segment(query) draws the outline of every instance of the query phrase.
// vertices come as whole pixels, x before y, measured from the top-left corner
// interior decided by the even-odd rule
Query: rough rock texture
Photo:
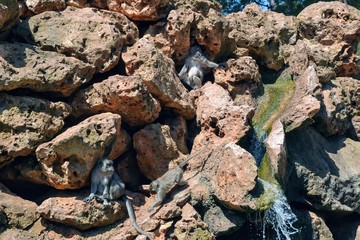
[[[310,66],[302,75],[299,79],[296,80],[296,84],[294,96],[287,106],[281,118],[284,125],[285,131],[288,132],[301,126],[308,125],[314,122],[313,118],[316,113],[320,110],[320,101],[316,98],[319,91],[319,80],[314,67]]]
[[[88,118],[59,135],[51,141],[40,145],[36,150],[36,156],[42,168],[44,173],[48,178],[49,185],[59,189],[77,189],[84,186],[97,160],[106,154],[109,159],[113,159],[118,157],[128,149],[131,140],[127,132],[121,128],[121,118],[119,115],[110,113],[103,113]]]
[[[140,169],[143,174],[149,179],[153,180],[159,177],[165,173],[169,168],[169,164],[170,162],[179,158],[183,159],[186,156],[182,155],[188,152],[182,153],[181,148],[185,146],[178,144],[185,141],[185,135],[181,136],[177,136],[175,131],[171,129],[182,127],[175,123],[171,125],[162,125],[158,123],[149,125],[135,133],[133,137],[133,144],[135,149],[137,153],[137,161]]]
[[[77,7],[78,8],[83,8],[87,6],[87,0],[67,0],[65,1],[67,6]]]
[[[282,46],[288,44],[294,44],[297,39],[297,30],[294,17],[285,15],[278,13],[261,10],[259,6],[255,4],[248,4],[242,12],[232,13],[226,16],[230,27],[229,37],[238,48],[248,48],[251,55],[259,56],[261,63],[268,67],[270,69],[278,70],[282,68],[284,61],[282,54]]]
[[[47,11],[55,11],[64,10],[66,6],[65,1],[66,0],[25,0],[25,3],[28,9],[33,12],[37,14]]]
[[[34,233],[32,233],[28,231],[17,229],[7,229],[7,230],[1,233],[0,234],[0,238],[3,239],[8,239],[25,240],[38,240],[38,235]]]
[[[192,100],[186,89],[182,84],[176,72],[173,61],[167,57],[149,41],[145,39],[141,39],[123,53],[122,57],[125,63],[127,74],[139,76],[143,80],[149,91],[164,107],[172,109],[187,119],[191,119],[194,115],[195,112]]]
[[[4,93],[0,93],[0,127],[0,165],[18,156],[26,156],[34,152],[35,148],[40,144],[51,138],[61,130],[64,125],[64,119],[70,114],[71,108],[66,104],[62,102],[52,102],[31,97],[21,96],[14,96]]]
[[[20,88],[27,88],[39,92],[52,92],[67,96],[71,95],[78,87],[87,82],[90,81],[95,71],[94,67],[79,60],[73,57],[67,57],[56,52],[44,51],[32,45],[19,43],[10,44],[10,43],[0,42],[1,46],[0,51],[0,74],[1,78],[0,87],[1,91],[7,91]]]
[[[290,132],[286,137],[286,141],[289,154],[290,165],[292,170],[288,182],[288,188],[290,200],[295,201],[306,202],[316,209],[327,211],[335,211],[339,213],[345,213],[360,212],[360,166],[359,162],[360,146],[360,142],[355,141],[346,138],[326,139],[310,127],[306,127]]]
[[[89,203],[84,202],[83,200],[87,195],[89,193],[77,194],[74,197],[74,193],[63,193],[49,198],[48,198],[37,207],[37,212],[44,218],[53,222],[56,222],[71,226],[81,230],[109,225],[110,224],[125,217],[127,213],[126,208],[124,203],[121,204],[116,201],[111,202],[111,205],[105,207],[102,203],[98,203],[94,200]]]
[[[204,145],[204,141],[208,138],[210,138],[212,143],[217,144],[232,142],[236,142],[240,140],[250,128],[249,121],[252,117],[254,113],[254,109],[248,105],[245,104],[240,106],[235,105],[228,92],[219,85],[210,83],[208,82],[197,92],[198,96],[196,96],[195,102],[197,107],[196,112],[196,121],[201,127],[201,132],[196,137],[194,141],[194,145]]]
[[[236,59],[229,59],[227,62],[225,67],[218,68],[214,70],[214,74],[215,82],[221,86],[229,91],[231,96],[234,101],[243,104],[244,102],[250,105],[253,100],[251,94],[255,92],[258,88],[260,84],[261,78],[258,67],[255,60],[250,57],[247,56]]]
[[[138,77],[134,76],[129,77],[117,75],[113,75],[99,83],[96,83],[85,89],[78,91],[72,102],[73,112],[75,116],[94,114],[105,112],[111,112],[119,114],[125,122],[132,126],[141,126],[154,121],[159,115],[161,108],[159,103],[148,91],[142,80]]]
[[[18,4],[16,0],[3,0],[0,4],[0,39],[5,36],[6,31],[10,30],[17,22],[18,21],[19,9]]]
[[[78,9],[71,7],[67,7],[65,11],[59,12],[49,11],[34,16],[18,24],[17,33],[30,43],[35,43],[44,49],[55,51],[66,55],[75,57],[87,63],[94,65],[97,72],[106,72],[115,66],[119,61],[122,48],[125,45],[134,43],[138,37],[138,30],[135,25],[131,22],[122,14],[89,8]]]
[[[36,211],[37,205],[33,202],[23,199],[10,192],[7,188],[0,184],[0,211],[4,212],[6,216],[6,225],[10,227],[24,230],[33,224],[40,216]]]
[[[122,1],[116,0],[109,0],[107,3],[108,10],[112,11],[119,12],[125,15],[129,18],[133,20],[150,21],[155,21],[166,16],[166,14],[169,4],[169,0],[120,0]]]
[[[266,151],[269,161],[271,167],[271,171],[274,175],[277,180],[282,186],[286,186],[286,176],[287,158],[285,138],[285,133],[284,128],[280,120],[276,120],[272,126],[271,131],[265,141]]]

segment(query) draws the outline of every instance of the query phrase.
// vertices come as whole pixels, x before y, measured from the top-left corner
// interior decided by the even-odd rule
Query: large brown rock
[[[98,83],[96,83],[85,89],[79,91],[75,96],[72,102],[73,112],[75,116],[94,114],[105,112],[111,112],[119,114],[125,122],[132,126],[141,126],[154,121],[158,116],[161,109],[159,102],[149,93],[143,81],[139,77],[133,76],[128,77],[126,76],[114,75]]]
[[[0,125],[2,126],[0,132],[0,166],[18,156],[26,156],[34,152],[35,148],[42,143],[53,137],[61,130],[64,125],[64,119],[70,114],[71,108],[66,104],[62,102],[51,102],[46,100],[23,96],[14,96],[4,93],[0,93],[0,99],[1,105],[0,110]]]
[[[314,122],[313,118],[320,109],[320,102],[317,98],[320,89],[319,80],[314,67],[310,66],[302,75],[299,79],[296,80],[295,92],[293,97],[290,101],[281,117],[286,133],[301,126],[308,125]]]
[[[89,64],[87,64],[73,57],[67,57],[56,52],[44,51],[32,45],[20,43],[9,43],[1,42],[0,55],[0,91],[7,91],[20,88],[27,88],[39,92],[53,92],[59,95],[68,96],[72,94],[79,86],[91,80],[95,69]]]
[[[39,14],[46,11],[57,11],[64,10],[66,6],[65,1],[66,0],[25,0],[25,3],[28,9],[36,14]]]
[[[40,216],[36,211],[37,205],[33,202],[23,199],[10,192],[7,188],[0,184],[0,212],[4,212],[6,216],[7,221],[6,222],[7,225],[12,228],[16,228],[25,230],[35,222]]]
[[[84,186],[97,160],[103,156],[112,159],[119,157],[123,153],[128,150],[130,143],[130,137],[126,131],[121,128],[121,119],[120,115],[109,113],[103,113],[88,118],[59,135],[51,141],[40,145],[36,150],[36,156],[43,170],[43,172],[48,178],[48,184],[58,189],[77,189]]]
[[[19,9],[18,4],[16,0],[2,0],[0,4],[0,39],[5,36],[6,31],[10,30],[18,21],[19,13]]]
[[[226,67],[221,67],[214,70],[214,74],[215,82],[229,91],[231,96],[234,101],[241,104],[246,103],[251,104],[253,100],[251,95],[256,91],[261,83],[261,78],[258,66],[255,60],[249,56],[245,56],[237,59],[229,59],[226,64]]]
[[[197,106],[196,117],[197,124],[201,126],[201,132],[196,137],[194,141],[194,145],[204,145],[205,140],[210,138],[210,143],[216,145],[223,143],[239,141],[246,133],[250,128],[249,122],[254,113],[254,109],[247,104],[241,105],[236,105],[230,96],[229,92],[220,86],[219,85],[208,82],[195,94],[197,94],[195,102]]]
[[[169,4],[169,0],[109,0],[107,2],[107,6],[110,11],[120,12],[125,15],[129,18],[133,20],[142,21],[155,21],[166,16],[167,11]]]
[[[255,202],[251,201],[251,191],[255,188],[257,175],[256,161],[252,155],[244,149],[234,143],[228,143],[219,151],[212,155],[212,158],[218,159],[219,163],[218,168],[214,177],[214,194],[218,200],[228,208],[240,211],[245,211],[256,208]]]
[[[165,173],[169,168],[169,164],[174,160],[178,159],[182,159],[187,152],[182,153],[181,150],[184,146],[180,143],[185,141],[177,139],[185,138],[185,135],[178,138],[174,131],[172,126],[177,126],[176,122],[171,125],[162,125],[158,123],[149,125],[135,133],[133,137],[133,144],[135,149],[137,153],[137,161],[140,169],[143,174],[149,179],[153,180],[159,177]],[[178,147],[178,142],[180,144]]]
[[[60,12],[49,11],[33,16],[19,24],[17,29],[17,33],[30,43],[35,43],[44,49],[55,51],[66,55],[75,57],[87,63],[93,64],[97,72],[106,72],[115,66],[119,61],[122,48],[125,45],[134,43],[138,37],[138,30],[135,25],[131,22],[123,15],[119,13],[105,11],[92,8],[84,8],[80,9],[71,7],[67,7],[64,11]]]
[[[327,139],[309,127],[305,127],[286,134],[286,143],[288,151],[289,170],[288,175],[287,187],[289,200],[309,204],[314,208],[319,210],[347,214],[355,212],[360,213],[360,162],[360,142],[343,137]]]
[[[71,193],[62,193],[55,196],[51,197],[42,202],[37,208],[36,211],[45,219],[55,222],[74,227],[80,230],[86,230],[92,228],[104,226],[111,224],[125,217],[127,213],[124,202],[120,204],[118,201],[112,201],[110,205],[105,206],[101,203],[94,200],[89,203],[82,201],[88,195],[84,193],[77,194]]]
[[[192,100],[186,88],[182,84],[175,70],[174,62],[163,54],[160,50],[156,49],[153,43],[145,39],[139,39],[132,47],[128,47],[121,57],[124,59],[127,74],[139,76],[143,80],[149,91],[164,107],[172,109],[187,119],[193,118],[195,112]]]
[[[284,14],[261,10],[259,6],[253,3],[246,6],[243,11],[227,15],[226,17],[229,22],[230,31],[228,36],[231,40],[232,44],[226,46],[231,46],[235,43],[237,47],[245,48],[249,49],[251,55],[255,55],[258,56],[262,64],[264,64],[267,68],[277,70],[281,69],[284,64],[284,60],[281,53],[282,47],[288,44],[294,44],[297,39],[297,29],[294,16],[285,16]]]

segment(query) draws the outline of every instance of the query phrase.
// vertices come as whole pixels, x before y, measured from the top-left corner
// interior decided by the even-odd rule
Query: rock
[[[143,80],[149,91],[164,107],[172,109],[187,119],[190,119],[194,117],[195,112],[192,100],[186,89],[182,84],[176,72],[174,63],[171,59],[167,57],[150,42],[145,39],[141,39],[123,53],[122,57],[125,63],[126,71],[128,75],[134,75],[138,76]]]
[[[110,11],[120,12],[125,15],[129,18],[136,21],[155,21],[160,19],[166,17],[167,10],[169,5],[169,0],[163,1],[165,0],[157,0],[153,1],[143,0],[134,0],[136,1],[131,0],[123,1],[111,0],[107,2],[107,6]]]
[[[228,92],[219,85],[207,82],[200,90],[197,94],[195,102],[197,107],[196,114],[196,121],[199,126],[201,126],[201,132],[196,137],[194,141],[194,146],[203,145],[207,138],[210,140],[210,144],[218,145],[224,143],[239,141],[246,133],[250,129],[249,122],[254,113],[254,108],[245,104],[240,106],[235,105]]]
[[[83,8],[87,6],[87,0],[66,0],[66,5],[69,6],[80,8]]]
[[[303,38],[312,39],[324,45],[331,45],[337,42],[345,41],[351,43],[360,30],[360,10],[359,10],[349,5],[347,9],[344,4],[335,0],[330,6],[328,3],[322,2],[315,3],[310,5],[304,9],[298,14],[297,18],[299,22],[299,33]]]
[[[273,124],[270,133],[265,141],[266,151],[269,161],[271,169],[270,168],[271,172],[279,183],[283,186],[285,186],[286,180],[287,155],[286,151],[285,132],[282,124],[280,120],[276,120]]]
[[[120,115],[109,113],[103,113],[88,118],[76,125],[68,129],[49,142],[41,144],[36,150],[36,156],[43,170],[43,172],[48,178],[48,184],[58,189],[77,189],[83,187],[90,175],[92,169],[99,158],[103,157],[106,152],[108,159],[113,159],[118,157],[128,149],[130,145],[130,137],[126,131],[121,128],[121,119]]]
[[[5,38],[7,35],[8,30],[9,30],[18,22],[19,10],[18,4],[16,0],[2,0],[0,4],[0,39]]]
[[[314,239],[324,240],[329,239],[333,239],[333,236],[330,230],[326,225],[326,224],[323,219],[314,213],[313,212],[309,212],[309,213],[311,220],[312,226],[314,230],[313,240]]]
[[[20,240],[38,240],[39,238],[39,236],[35,234],[28,231],[17,229],[8,229],[1,233],[0,234],[0,238],[3,239]]]
[[[133,137],[133,144],[135,149],[137,153],[137,160],[140,170],[144,176],[149,179],[154,180],[164,174],[169,168],[169,163],[174,160],[180,158],[184,158],[184,155],[180,151],[175,140],[172,136],[171,131],[171,127],[168,125],[162,125],[158,123],[148,125],[144,128],[135,133]]]
[[[257,175],[257,169],[255,160],[251,154],[234,143],[229,143],[224,146],[222,150],[216,152],[211,158],[218,159],[219,164],[213,179],[214,183],[214,194],[218,200],[228,208],[233,210],[244,211],[253,210],[256,208],[256,204],[251,201],[251,191],[255,188]]]
[[[314,208],[319,210],[337,212],[337,214],[360,213],[360,174],[359,159],[360,149],[360,142],[354,141],[348,138],[340,137],[333,139],[326,139],[309,127],[294,130],[286,135],[286,143],[288,151],[289,168],[293,171],[288,172],[289,178],[287,182],[288,197],[290,201],[308,203]]]
[[[36,210],[37,206],[35,203],[21,198],[12,193],[2,185],[0,183],[0,208],[6,216],[7,222],[7,226],[11,228],[15,228],[25,230],[35,222],[40,217]]]
[[[245,218],[240,215],[235,214],[231,214],[229,211],[221,209],[219,206],[214,206],[216,207],[211,208],[205,213],[204,218],[204,222],[208,224],[209,228],[210,233],[211,232],[217,237],[225,235],[228,235],[237,230],[240,229],[246,220]]]
[[[75,116],[95,114],[103,112],[112,112],[121,115],[123,120],[130,125],[138,127],[154,121],[159,115],[161,108],[159,103],[148,91],[142,80],[138,77],[134,76],[129,77],[117,75],[113,75],[99,83],[95,83],[89,87],[81,90],[77,92],[72,102],[73,111]]]
[[[127,213],[124,202],[120,204],[118,201],[112,201],[109,206],[105,206],[101,203],[99,203],[94,200],[89,203],[84,202],[83,199],[89,194],[81,194],[67,193],[63,193],[56,196],[51,197],[42,202],[40,206],[37,208],[37,212],[44,218],[51,221],[74,227],[80,230],[85,230],[108,225],[125,217]]]
[[[65,0],[25,0],[25,5],[26,3],[27,8],[36,14],[39,14],[46,11],[60,11],[65,9],[66,7]]]
[[[168,125],[170,127],[170,131],[172,139],[176,142],[176,145],[179,151],[184,154],[188,154],[189,152],[186,141],[188,133],[187,124],[186,120],[181,116],[176,116],[178,117],[169,117],[165,119],[164,124]]]
[[[235,102],[251,104],[253,100],[251,94],[255,93],[261,83],[261,78],[258,66],[253,58],[247,56],[236,59],[229,59],[226,64],[226,67],[222,67],[214,69],[214,74],[215,82],[224,88],[229,91],[232,98]]]
[[[319,80],[315,71],[314,67],[310,66],[296,82],[295,92],[293,97],[290,101],[281,117],[286,132],[289,132],[301,126],[308,125],[314,122],[313,118],[320,109],[320,103],[317,98],[317,93],[320,87],[319,84]]]
[[[133,44],[138,37],[138,30],[135,25],[131,22],[122,14],[91,8],[84,8],[80,9],[72,7],[67,7],[64,11],[60,12],[51,11],[42,13],[25,20],[18,25],[17,30],[17,34],[24,38],[28,43],[35,43],[43,49],[54,51],[75,57],[87,63],[94,65],[97,72],[107,72],[119,62],[121,52],[124,45]],[[47,31],[50,27],[53,31]]]
[[[24,96],[14,96],[4,93],[0,93],[0,102],[2,103],[0,109],[0,125],[2,126],[0,132],[0,166],[10,161],[19,156],[26,156],[34,152],[35,148],[40,144],[55,136],[60,131],[64,125],[64,119],[70,114],[71,108],[66,104],[62,102],[51,102],[47,100],[40,99]]]
[[[181,219],[175,223],[175,227],[174,232],[173,234],[175,238],[180,240],[191,239],[215,239],[214,235],[210,232],[209,232],[207,224],[202,221],[200,216],[196,211],[190,204],[186,204],[183,209],[182,216],[181,214]]]
[[[52,92],[59,95],[68,96],[72,94],[75,90],[85,83],[91,80],[95,70],[90,64],[87,64],[73,57],[67,57],[56,52],[44,51],[32,45],[20,43],[8,43],[2,42],[0,52],[0,75],[2,76],[2,80],[0,84],[0,91],[7,91],[22,88],[27,88],[37,92]]]
[[[228,37],[231,41],[226,47],[230,47],[234,48],[234,44],[239,48],[245,48],[249,49],[250,54],[258,56],[262,64],[268,68],[278,71],[284,66],[284,60],[281,52],[284,45],[296,43],[297,37],[297,29],[294,16],[285,16],[284,14],[261,10],[259,6],[255,4],[249,4],[240,12],[228,14],[226,18],[229,22],[230,31]]]

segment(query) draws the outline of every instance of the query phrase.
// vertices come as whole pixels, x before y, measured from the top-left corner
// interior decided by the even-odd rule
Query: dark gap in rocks
[[[161,22],[161,20],[159,21],[132,21],[137,27],[139,31],[139,39],[143,37],[146,32],[151,26],[157,24],[155,23]]]

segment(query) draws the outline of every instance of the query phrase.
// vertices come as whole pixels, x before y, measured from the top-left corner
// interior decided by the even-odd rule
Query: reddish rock
[[[0,90],[7,91],[22,88],[26,88],[38,92],[52,92],[58,95],[67,96],[71,95],[74,91],[82,85],[91,80],[95,71],[94,67],[79,60],[73,57],[67,57],[64,55],[54,52],[48,51],[44,51],[32,45],[19,43],[1,43],[2,48],[0,50],[0,74],[3,80],[0,84]]]
[[[35,148],[40,144],[55,136],[60,131],[64,125],[64,119],[70,114],[71,108],[66,104],[62,102],[51,102],[46,100],[23,96],[12,96],[5,93],[0,93],[1,110],[0,115],[0,125],[2,126],[0,132],[0,166],[18,156],[26,156],[34,152]]]
[[[94,114],[105,112],[111,112],[119,114],[125,122],[132,126],[141,126],[154,121],[158,116],[161,109],[159,102],[148,92],[147,88],[139,77],[133,76],[128,77],[126,76],[114,75],[98,83],[96,83],[85,89],[79,91],[75,96],[72,102],[73,112],[75,116]]]
[[[59,135],[51,141],[40,145],[36,150],[36,156],[43,170],[43,172],[48,178],[48,184],[58,189],[77,189],[84,186],[90,175],[92,169],[99,158],[103,157],[105,152],[110,155],[106,156],[111,159],[117,158],[129,148],[131,139],[127,133],[121,127],[121,118],[119,115],[110,113],[103,113],[88,118]]]
[[[169,0],[124,0],[121,1],[117,0],[107,0],[107,6],[110,11],[120,12],[125,15],[129,18],[133,20],[140,21],[155,21],[165,17],[166,15],[169,4]]]
[[[316,96],[320,88],[319,84],[319,80],[316,73],[314,67],[310,66],[296,82],[295,92],[293,97],[290,101],[281,117],[281,121],[283,122],[286,133],[296,128],[313,123],[314,122],[313,118],[320,109],[320,103]]]
[[[40,216],[36,211],[37,205],[33,202],[23,199],[10,192],[7,188],[0,184],[0,208],[0,212],[4,212],[6,216],[7,221],[6,222],[9,227],[14,228],[25,230],[35,222]]]
[[[66,7],[65,0],[25,0],[25,3],[28,9],[36,14],[39,14],[46,11],[57,11],[64,10]]]
[[[172,109],[187,119],[193,118],[195,112],[192,100],[186,89],[182,84],[176,72],[174,63],[171,59],[167,57],[149,41],[145,39],[141,39],[123,53],[122,57],[125,63],[127,74],[139,76],[143,80],[149,91],[164,107]]]
[[[215,153],[212,157],[218,159],[219,165],[213,180],[214,182],[214,194],[219,201],[227,207],[231,209],[245,212],[250,209],[254,210],[256,207],[256,203],[251,201],[251,191],[255,188],[257,175],[256,161],[251,154],[234,143],[228,143],[223,148],[223,149]]]
[[[75,197],[73,193],[63,193],[58,196],[51,197],[42,202],[40,206],[37,208],[37,212],[44,218],[51,221],[74,227],[80,230],[85,230],[97,227],[105,226],[110,224],[125,217],[127,213],[126,208],[124,203],[120,203],[116,201],[112,201],[110,205],[106,206],[94,200],[89,203],[84,202],[83,200],[87,195],[88,193],[77,194]]]
[[[311,212],[309,212],[310,217],[312,226],[314,231],[313,232],[313,239],[326,240],[334,239],[333,236],[333,235],[323,219],[315,213]]]
[[[24,38],[30,43],[36,42],[41,48],[54,51],[75,57],[87,63],[93,64],[97,72],[106,72],[115,66],[119,61],[123,45],[133,44],[138,37],[138,30],[135,25],[131,22],[123,15],[119,13],[105,11],[92,8],[81,8],[67,7],[64,11],[60,12],[50,11],[39,14],[25,20],[17,26],[17,33]],[[52,28],[52,32],[47,30]]]

